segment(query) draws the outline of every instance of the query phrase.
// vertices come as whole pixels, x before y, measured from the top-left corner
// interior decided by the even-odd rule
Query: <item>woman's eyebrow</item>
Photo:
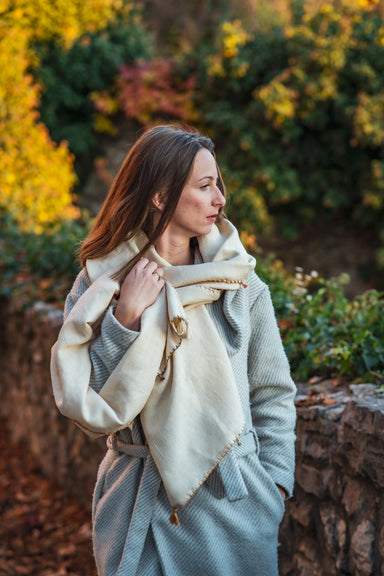
[[[198,182],[205,179],[214,180],[215,180],[215,177],[211,176],[205,176],[203,177],[202,177],[197,180]]]

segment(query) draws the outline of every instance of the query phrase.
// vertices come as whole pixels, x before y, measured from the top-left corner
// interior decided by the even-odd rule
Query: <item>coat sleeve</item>
[[[292,495],[294,475],[295,448],[294,450],[296,413],[294,402],[296,387],[290,375],[289,363],[283,347],[270,294],[268,287],[259,281],[257,296],[251,307],[251,335],[248,360],[251,410],[253,424],[259,440],[260,448],[259,459],[276,484],[284,488],[288,496]]]
[[[114,313],[114,306],[109,306],[102,321],[99,334],[95,339],[90,346],[89,351],[92,367],[90,386],[98,393],[127,350],[137,337],[139,333],[125,328],[116,320]],[[64,311],[64,321],[68,316],[77,301],[81,296],[89,287],[91,283],[87,272],[84,268],[77,277],[71,290],[66,299]]]

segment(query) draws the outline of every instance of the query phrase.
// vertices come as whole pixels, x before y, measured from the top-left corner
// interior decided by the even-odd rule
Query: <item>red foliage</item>
[[[127,116],[138,120],[144,124],[159,117],[168,117],[190,121],[197,119],[197,114],[193,107],[192,100],[195,83],[195,77],[189,76],[185,81],[176,74],[175,65],[171,60],[158,58],[153,60],[130,65],[124,65],[121,69],[118,85],[119,89],[121,106]]]

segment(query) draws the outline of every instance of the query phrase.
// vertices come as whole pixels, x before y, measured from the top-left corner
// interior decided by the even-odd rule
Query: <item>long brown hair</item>
[[[93,259],[107,255],[122,242],[133,238],[140,229],[146,233],[148,242],[136,257],[120,271],[117,278],[121,281],[150,246],[154,244],[164,231],[173,215],[182,191],[189,176],[197,152],[202,148],[206,148],[214,155],[214,145],[210,138],[203,136],[193,128],[170,125],[160,125],[146,131],[136,142],[127,155],[95,220],[92,229],[82,245],[80,252],[80,262],[84,267],[87,259]],[[152,200],[159,191],[166,202],[155,227],[153,216],[156,209]],[[225,196],[225,187],[218,167],[218,187]]]

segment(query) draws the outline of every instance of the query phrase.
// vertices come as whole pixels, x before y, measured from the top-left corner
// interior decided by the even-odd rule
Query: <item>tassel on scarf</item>
[[[177,507],[174,507],[173,511],[169,519],[170,523],[177,526],[180,526],[180,523],[177,512]]]

